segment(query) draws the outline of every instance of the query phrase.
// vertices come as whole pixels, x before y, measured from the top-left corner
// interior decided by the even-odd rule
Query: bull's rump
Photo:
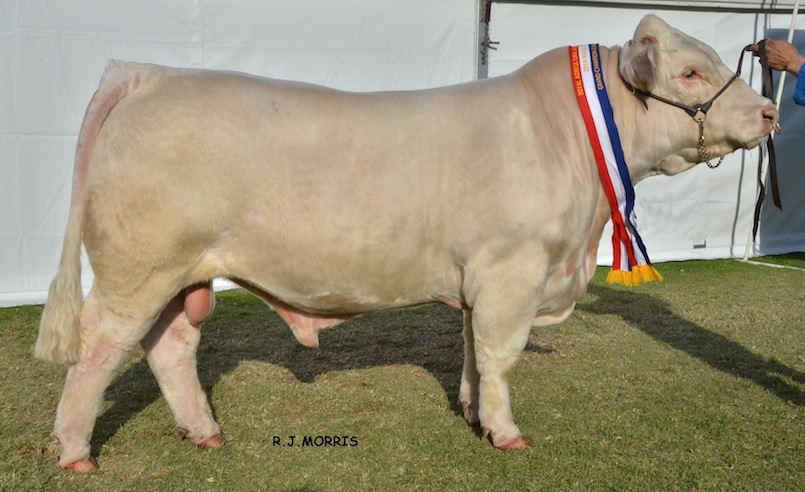
[[[350,302],[371,309],[459,297],[462,267],[477,259],[479,245],[506,249],[505,239],[525,235],[518,217],[528,209],[529,172],[513,172],[522,163],[506,157],[504,149],[522,136],[503,125],[517,111],[492,94],[506,94],[505,81],[497,81],[497,91],[485,91],[482,83],[444,90],[359,95],[226,73],[151,68],[141,85],[112,111],[101,130],[91,163],[85,240],[96,277],[111,278],[150,276],[161,269],[182,273],[184,284],[217,276],[246,279],[291,304],[318,311],[328,311],[333,303]]]

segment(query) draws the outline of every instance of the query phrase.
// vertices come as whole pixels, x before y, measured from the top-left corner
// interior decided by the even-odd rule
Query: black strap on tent
[[[768,59],[765,47],[765,39],[757,42],[758,48],[757,54],[761,65],[762,81],[762,87],[761,92],[763,96],[772,99],[773,94],[772,70],[768,64]],[[778,209],[782,210],[782,206],[779,191],[776,157],[772,138],[767,139],[767,151],[769,159],[768,169],[773,202]],[[759,225],[762,204],[766,193],[765,185],[762,174],[762,165],[763,155],[761,151],[759,154],[758,173],[759,193],[755,208],[753,228],[752,233],[753,241],[756,237]]]

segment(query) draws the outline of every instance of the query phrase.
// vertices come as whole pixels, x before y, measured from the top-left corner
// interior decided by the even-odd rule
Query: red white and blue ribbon
[[[613,254],[613,266],[607,279],[610,283],[620,283],[631,286],[654,280],[662,280],[662,276],[651,264],[642,240],[638,232],[634,204],[635,196],[607,92],[599,56],[599,46],[595,44],[569,47],[574,90],[583,116],[603,187],[612,213],[613,234],[612,238]]]

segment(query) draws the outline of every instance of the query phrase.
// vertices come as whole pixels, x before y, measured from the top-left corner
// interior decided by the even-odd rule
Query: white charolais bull
[[[569,315],[593,273],[598,242],[610,214],[574,93],[567,47],[545,53],[509,76],[437,89],[409,92],[357,94],[233,73],[177,69],[129,63],[111,64],[88,108],[78,141],[72,203],[60,267],[51,287],[35,350],[37,357],[70,364],[53,434],[61,446],[60,466],[77,471],[95,470],[89,442],[103,393],[125,352],[140,342],[182,433],[200,447],[213,448],[224,443],[197,378],[195,354],[202,322],[212,309],[210,278],[231,278],[276,309],[303,345],[317,347],[319,330],[361,313],[432,302],[444,303],[464,310],[465,360],[459,396],[469,423],[480,424],[498,449],[519,449],[528,445],[513,421],[509,398],[509,378],[534,325],[558,323]],[[697,124],[680,109],[649,99],[646,108],[629,86],[690,105],[707,100],[734,75],[710,48],[649,15],[638,26],[633,39],[622,48],[601,49],[602,65],[632,180],[687,170],[700,162]],[[717,156],[760,144],[776,126],[778,115],[770,102],[737,80],[715,102],[706,119],[706,155]],[[85,302],[79,285],[81,237],[94,272],[95,282]]]

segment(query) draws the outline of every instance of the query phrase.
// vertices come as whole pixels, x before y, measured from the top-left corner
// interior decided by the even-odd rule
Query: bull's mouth
[[[750,150],[764,143],[773,136],[773,133],[778,135],[782,133],[782,129],[779,121],[775,118],[766,117],[764,122],[768,124],[768,128],[766,132],[753,139],[741,142],[739,147],[745,150]]]
[[[759,146],[764,143],[770,138],[770,134],[765,134],[761,136],[754,139],[750,141],[745,141],[740,144],[740,148],[744,150],[750,150],[754,148]]]
[[[779,123],[775,123],[769,131],[768,133],[765,133],[753,139],[746,141],[742,142],[740,147],[746,150],[750,150],[765,143],[774,136],[772,134],[781,134],[782,132],[781,128]]]

